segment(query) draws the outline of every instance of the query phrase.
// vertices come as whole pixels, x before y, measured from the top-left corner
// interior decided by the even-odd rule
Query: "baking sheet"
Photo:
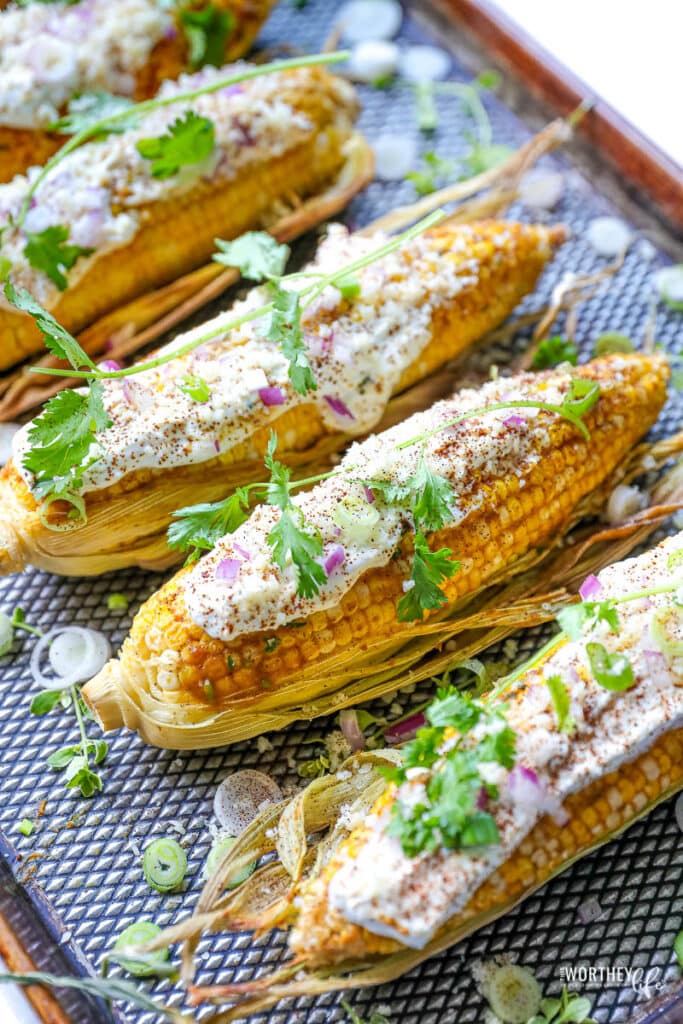
[[[77,971],[96,971],[119,933],[134,920],[148,917],[163,926],[187,917],[201,889],[203,864],[212,840],[208,829],[215,786],[231,771],[249,766],[271,773],[285,790],[301,784],[295,766],[318,753],[314,740],[334,727],[332,719],[300,724],[268,737],[273,748],[259,754],[255,741],[194,755],[149,749],[128,732],[112,736],[103,772],[104,792],[88,802],[63,788],[63,778],[44,764],[49,752],[78,738],[73,716],[55,712],[39,720],[28,714],[34,689],[27,666],[33,641],[19,636],[14,652],[0,662],[0,848],[48,931]],[[671,963],[671,943],[683,924],[683,852],[671,802],[604,849],[578,864],[501,920],[389,986],[346,996],[362,1018],[380,1008],[390,1020],[410,1024],[473,1024],[484,1020],[485,1004],[477,993],[471,970],[476,961],[509,954],[533,969],[550,994],[560,991],[563,968],[621,966],[650,972],[651,990],[628,983],[575,985],[595,1000],[594,1016],[604,1024],[627,1021],[658,985],[674,984],[679,972]],[[31,571],[0,583],[0,607],[8,612],[20,604],[30,622],[46,630],[59,623],[89,625],[104,631],[117,647],[141,601],[159,585],[159,577],[133,570],[94,580],[68,581]],[[581,309],[577,338],[584,359],[601,331],[616,330],[641,340],[650,309],[650,277],[662,258],[654,254],[646,233],[631,249],[615,281]],[[411,89],[398,86],[388,89],[361,88],[363,111],[359,125],[371,140],[386,132],[414,132],[419,150],[458,160],[466,151],[470,123],[456,98],[439,98],[440,125],[432,138],[419,137]],[[573,235],[522,309],[537,308],[566,271],[587,272],[604,265],[583,238],[586,226],[597,215],[613,212],[611,194],[599,194],[565,156],[543,161],[566,172],[567,193],[552,217],[570,224]],[[285,952],[281,935],[253,941],[249,937],[222,934],[201,945],[199,980],[203,983],[245,980],[279,963]],[[318,51],[329,34],[337,5],[329,0],[309,0],[304,9],[282,0],[261,36],[262,46]],[[142,876],[141,849],[150,838],[175,834],[187,851],[189,865],[184,894],[164,897],[150,889]],[[346,221],[356,227],[416,196],[410,183],[374,183],[348,209]],[[274,1024],[314,1024],[345,1019],[336,995],[281,1006],[266,1016]],[[496,141],[518,147],[531,131],[492,96],[486,100]],[[658,307],[656,339],[672,353],[681,350],[683,317]],[[683,400],[673,396],[654,434],[661,437],[683,426]],[[173,1006],[182,1006],[182,990],[166,980],[143,984],[156,998]],[[402,29],[402,41],[444,41],[408,15]],[[156,1024],[154,1014],[117,1006],[115,1020],[127,1024]],[[33,837],[26,839],[16,831],[22,817],[33,818],[44,800],[45,808]],[[107,611],[107,595],[124,592],[131,604],[124,616]],[[599,902],[601,917],[583,926],[577,911],[592,899]],[[540,629],[525,634],[518,653],[531,652],[546,634]],[[102,1011],[72,1010],[76,1022],[103,1019]],[[454,61],[451,77],[467,81],[472,74]],[[533,212],[516,207],[510,215],[532,220]],[[425,698],[425,687],[403,702]]]

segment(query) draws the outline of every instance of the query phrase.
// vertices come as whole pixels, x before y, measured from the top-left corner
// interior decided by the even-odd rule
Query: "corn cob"
[[[107,19],[113,5],[106,0],[80,0],[77,7],[51,4],[48,11],[35,3],[27,9],[0,12],[0,49],[6,52],[6,68],[0,55],[0,87],[3,81],[3,74],[11,76],[16,65],[26,65],[20,53],[11,53],[24,42],[21,31],[27,30],[31,47],[40,53],[40,38],[34,18],[59,19],[62,23],[59,38],[62,61],[70,61],[71,71],[65,83],[51,81],[45,105],[38,107],[37,91],[43,83],[38,79],[33,85],[30,111],[22,110],[21,99],[13,99],[9,86],[7,105],[0,104],[0,182],[7,181],[31,167],[45,163],[65,141],[64,135],[45,130],[50,123],[56,121],[70,97],[97,89],[128,96],[140,101],[152,97],[166,79],[174,79],[191,64],[188,43],[182,24],[180,7],[174,14],[147,0],[136,0],[118,5],[115,23]],[[236,60],[246,53],[273,5],[273,0],[212,0],[214,8],[229,15],[231,27],[228,31],[223,59],[227,62]],[[136,17],[142,19],[135,39],[138,49],[122,63],[121,44],[126,49],[134,30]],[[65,18],[77,27],[78,35],[71,44],[63,23]],[[119,37],[102,42],[107,29],[127,33],[123,40]],[[184,10],[201,9],[208,6],[200,2],[185,5]],[[121,63],[131,70],[129,74],[121,75]],[[98,64],[92,61],[93,47],[98,56]],[[82,21],[82,11],[90,15],[88,22]],[[55,104],[55,90],[59,90],[60,103]],[[80,63],[80,57],[87,54],[87,62]],[[31,26],[23,23],[31,17]],[[89,25],[84,37],[83,25]]]
[[[197,748],[241,739],[302,717],[309,718],[363,698],[363,677],[385,664],[384,693],[396,687],[396,676],[411,663],[411,644],[429,643],[430,621],[398,621],[397,610],[409,575],[414,533],[408,518],[384,505],[380,537],[350,550],[345,568],[314,598],[298,597],[292,567],[279,571],[272,563],[267,535],[278,519],[273,506],[260,506],[244,525],[195,566],[183,570],[144,605],[120,654],[84,690],[85,698],[105,729],[125,724],[156,745]],[[403,484],[419,463],[421,444],[398,450],[395,445],[426,434],[424,454],[451,483],[458,518],[426,538],[432,551],[445,544],[459,560],[460,570],[442,583],[446,604],[437,617],[449,616],[489,585],[516,572],[532,552],[548,548],[567,529],[582,500],[605,480],[656,418],[664,400],[668,366],[659,356],[608,357],[577,369],[577,377],[600,384],[600,399],[584,419],[591,439],[582,438],[574,425],[552,412],[529,413],[509,420],[509,409],[477,416],[475,411],[510,397],[530,401],[561,401],[571,386],[567,370],[497,381],[461,394],[350,450],[339,474],[296,499],[308,525],[336,543],[334,512],[351,492],[344,466],[351,466],[360,480],[379,476]],[[219,585],[222,562],[242,549],[251,556],[229,588]],[[467,412],[475,414],[449,434],[429,434]]]
[[[150,112],[137,128],[107,137],[107,141],[86,143],[63,159],[36,190],[35,201],[22,228],[11,227],[10,218],[17,218],[28,188],[28,179],[20,177],[0,188],[2,256],[9,261],[11,281],[27,288],[69,331],[78,332],[109,311],[207,261],[213,254],[216,234],[229,239],[263,223],[279,203],[317,192],[340,169],[356,109],[355,96],[348,84],[320,69],[304,67],[253,79],[226,97],[225,90],[200,96],[192,102],[192,111],[212,121],[216,145],[208,161],[191,167],[164,179],[151,176],[150,163],[135,148],[140,139],[160,137],[182,113],[172,105]],[[95,251],[81,257],[67,274],[65,290],[31,266],[24,248],[29,234],[44,229],[46,219],[70,227],[69,242]],[[3,302],[0,306],[0,368],[7,367],[42,348],[42,336],[31,319]],[[226,77],[226,69],[208,69],[164,86],[160,94],[170,96]]]
[[[378,936],[378,930],[396,931],[403,927],[371,913],[373,933],[344,919],[340,869],[346,871],[347,893],[350,874],[361,872],[377,828],[370,821],[352,833],[316,881],[309,885],[291,942],[292,950],[315,963],[344,960],[395,951],[405,944],[423,947],[445,926],[460,932],[519,899],[588,850],[617,833],[683,784],[683,673],[679,656],[659,652],[649,636],[649,623],[660,614],[666,618],[677,612],[672,591],[641,602],[619,606],[619,634],[599,624],[575,642],[560,641],[557,648],[513,686],[507,718],[517,731],[518,748],[526,754],[525,766],[548,778],[549,792],[566,802],[561,820],[534,815],[510,850],[502,849],[495,859],[503,861],[480,884],[465,892],[453,888],[443,905],[445,919],[422,937],[406,933],[400,941]],[[683,550],[683,535],[678,535],[653,550],[601,573],[600,601],[670,582],[681,572],[667,568],[669,557]],[[610,652],[627,656],[635,674],[635,685],[621,693],[602,689],[592,676],[585,648],[590,641],[604,644]],[[411,864],[405,889],[426,880],[437,900],[441,863],[453,865],[468,854],[438,853]],[[576,733],[568,736],[559,733],[545,680],[558,674],[569,689]],[[385,791],[372,814],[383,821],[398,797],[395,787]],[[374,847],[372,864],[387,864]],[[447,915],[448,898],[459,908],[454,915]],[[347,907],[355,896],[352,882]]]
[[[288,465],[313,461],[320,451],[338,449],[349,435],[373,428],[382,416],[392,393],[401,392],[449,361],[503,320],[532,286],[555,246],[564,238],[563,229],[494,222],[465,226],[441,226],[360,272],[361,292],[331,309],[328,301],[308,309],[303,320],[307,337],[326,342],[314,366],[321,387],[302,398],[288,384],[284,359],[278,365],[252,326],[220,336],[210,349],[217,362],[209,364],[204,349],[137,378],[142,384],[111,385],[106,403],[115,428],[101,434],[102,456],[84,494],[88,521],[74,533],[47,527],[29,487],[31,480],[21,469],[21,447],[0,476],[0,570],[15,571],[27,562],[51,571],[69,574],[96,573],[132,564],[163,566],[178,556],[166,546],[165,532],[173,510],[192,503],[214,500],[263,472],[262,460],[271,426],[286,440],[283,456]],[[353,346],[353,373],[358,381],[368,374],[377,377],[376,392],[361,398],[343,395],[358,415],[354,421],[336,415],[323,398],[331,386],[338,393],[344,376],[333,355],[360,332],[365,340]],[[348,260],[378,248],[384,236],[349,236],[337,226],[320,248],[319,266],[344,266]],[[177,386],[185,376],[200,375],[206,380],[210,365],[224,373],[215,390],[225,429],[214,419],[206,426],[205,409],[179,391]],[[208,449],[196,458],[185,448],[173,465],[174,424],[182,424],[184,434],[208,435]],[[257,386],[243,383],[260,372],[263,386],[278,386],[285,403],[268,407],[258,400]],[[150,447],[154,457],[142,468],[125,459],[125,449]],[[164,421],[134,402],[151,394],[162,404]],[[55,504],[49,510],[50,527],[69,525]],[[377,346],[383,345],[385,360],[376,374]],[[255,290],[246,303],[264,301],[260,290]],[[399,327],[398,333],[387,335],[386,323]],[[241,388],[247,405],[235,405]],[[376,280],[389,278],[378,294]],[[220,455],[214,449],[214,438],[220,437]],[[234,352],[234,360],[226,364],[226,353]]]
[[[680,566],[683,534],[676,535],[645,554],[610,567],[593,580],[590,599],[608,603],[618,617],[616,626],[589,618],[572,641],[562,634],[519,674],[484,699],[484,708],[499,710],[515,737],[513,763],[497,767],[496,789],[485,808],[497,824],[498,836],[479,846],[434,847],[406,854],[401,837],[387,834],[387,824],[399,802],[414,820],[425,805],[417,790],[444,767],[457,737],[472,752],[490,728],[495,736],[499,730],[487,720],[477,735],[445,726],[435,764],[403,774],[403,781],[387,783],[374,768],[399,764],[404,757],[395,750],[366,752],[349,758],[338,775],[316,780],[288,803],[261,813],[207,884],[198,904],[197,919],[159,936],[159,943],[190,938],[183,957],[187,976],[193,948],[203,929],[288,927],[293,960],[273,975],[252,983],[194,988],[194,999],[235,1003],[220,1019],[228,1021],[265,1009],[280,999],[389,982],[504,913],[578,859],[613,838],[683,787],[683,662],[681,658]],[[278,850],[280,865],[269,862],[228,898],[223,888],[239,860]],[[611,658],[625,658],[632,674],[622,690],[601,674],[589,655],[589,643],[603,648]],[[562,722],[547,683],[559,678],[569,700]],[[489,748],[485,757],[487,783],[493,779]],[[266,877],[273,883],[270,901],[262,895]],[[450,826],[440,819],[441,836]],[[452,775],[451,787],[463,784]]]

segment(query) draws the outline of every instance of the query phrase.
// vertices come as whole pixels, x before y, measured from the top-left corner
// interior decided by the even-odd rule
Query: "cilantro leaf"
[[[199,8],[182,7],[178,13],[189,45],[189,57],[191,69],[196,70],[207,64],[219,67],[225,63],[227,40],[234,26],[234,17],[231,12],[219,9],[215,4],[210,2]]]
[[[292,503],[289,488],[291,473],[287,467],[275,459],[274,455],[277,445],[277,434],[271,430],[264,461],[271,474],[267,490],[267,502],[284,510],[292,507]]]
[[[204,403],[209,400],[211,393],[209,386],[206,380],[200,376],[189,374],[182,377],[178,385],[179,390],[198,403]]]
[[[30,447],[24,455],[23,464],[36,478],[36,493],[40,496],[64,494],[79,487],[79,476],[76,470],[82,467],[88,457],[97,433],[112,425],[103,402],[104,389],[99,382],[93,382],[85,394],[70,390],[60,392],[48,401],[43,412],[33,423],[29,431]]]
[[[255,281],[262,281],[268,278],[279,277],[283,274],[290,252],[289,246],[279,243],[267,232],[250,231],[229,242],[216,238],[215,243],[220,252],[213,255],[213,260],[231,267],[237,268],[245,278]]]
[[[560,732],[567,734],[571,734],[575,728],[575,723],[570,713],[570,698],[568,690],[559,675],[553,675],[546,678],[545,681],[549,691],[557,719]]]
[[[430,533],[443,528],[452,517],[451,506],[456,501],[451,484],[447,479],[434,472],[428,465],[423,452],[420,458],[416,472],[409,480],[408,485],[413,495],[412,512],[416,527]]]
[[[173,513],[174,520],[169,526],[167,535],[169,547],[183,551],[190,551],[189,561],[195,561],[202,551],[211,550],[222,537],[233,532],[249,517],[249,493],[247,487],[238,487],[232,495],[220,502],[199,504],[183,508]]]
[[[133,100],[102,91],[84,92],[69,101],[66,114],[50,125],[48,130],[64,134],[72,135],[90,128],[99,122],[118,114],[133,106]],[[116,122],[109,127],[103,128],[97,135],[93,134],[90,138],[100,138],[109,134],[123,132],[135,126],[137,119],[134,114],[129,117]]]
[[[586,646],[586,651],[592,672],[596,682],[605,689],[616,692],[621,692],[631,687],[635,680],[632,666],[624,654],[610,654],[602,644],[590,642]]]
[[[66,245],[69,235],[69,228],[59,225],[54,225],[38,233],[26,233],[28,240],[24,248],[24,254],[33,268],[42,272],[62,291],[66,290],[68,283],[65,273],[71,269],[79,258],[90,255],[94,250],[76,245]]]
[[[143,139],[137,142],[136,147],[142,157],[151,161],[151,175],[159,180],[173,176],[183,167],[201,162],[211,155],[215,146],[215,136],[213,122],[207,118],[199,116],[189,109],[184,115],[178,118],[170,125],[165,134],[157,137]]]
[[[471,147],[469,153],[465,156],[464,161],[469,175],[473,176],[482,173],[499,165],[513,152],[512,148],[506,145],[498,144],[485,144],[471,138]]]
[[[424,534],[418,530],[415,535],[414,556],[411,577],[413,585],[398,602],[398,621],[409,621],[422,620],[424,611],[440,609],[448,600],[439,585],[444,581],[452,577],[460,569],[460,563],[452,560],[452,550],[446,547],[434,552],[430,550]]]
[[[443,728],[450,727],[463,734],[472,730],[480,721],[483,713],[483,709],[480,703],[457,690],[440,691],[438,696],[426,710],[426,717],[430,725]]]
[[[607,600],[600,602],[593,602],[587,601],[572,605],[560,610],[557,615],[557,620],[563,630],[572,641],[580,640],[586,628],[591,628],[599,622],[606,622],[613,634],[618,634],[620,626],[618,612],[613,602]]]
[[[536,370],[549,368],[565,362],[576,365],[578,360],[578,350],[576,344],[570,340],[557,335],[543,339],[538,346],[534,355],[531,367]]]
[[[317,390],[317,385],[309,363],[301,325],[301,310],[298,292],[285,289],[270,281],[269,288],[274,308],[269,318],[264,334],[270,340],[278,343],[283,354],[289,362],[288,375],[295,390],[300,394],[304,395],[313,390]]]
[[[412,183],[417,194],[422,196],[431,194],[453,177],[455,170],[455,165],[453,161],[442,158],[434,152],[428,152],[423,155],[424,169],[410,172],[406,176],[406,180]]]
[[[319,534],[311,534],[306,531],[301,512],[293,507],[283,509],[279,521],[267,536],[267,541],[273,549],[273,558],[281,570],[285,569],[290,558],[294,567],[297,586],[297,594],[305,598],[311,598],[317,594],[321,585],[326,582],[327,576],[323,567],[318,560],[322,555],[322,540]]]
[[[75,338],[64,328],[57,321],[31,294],[28,290],[23,288],[17,289],[8,280],[5,284],[4,293],[8,301],[16,308],[32,316],[38,328],[43,334],[43,339],[47,348],[57,357],[70,363],[75,370],[86,367],[94,369],[94,364]]]

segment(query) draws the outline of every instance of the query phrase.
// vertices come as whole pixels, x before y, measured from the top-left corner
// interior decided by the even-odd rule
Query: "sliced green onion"
[[[536,1015],[540,1008],[542,995],[540,987],[534,975],[526,968],[511,964],[498,967],[486,982],[484,992],[494,1014],[505,1024],[524,1024]]]
[[[672,640],[667,627],[671,617],[675,615],[680,624],[680,613],[678,609],[672,607],[655,609],[651,615],[649,627],[652,638],[665,657],[670,660],[674,658],[683,656],[683,640]]]
[[[210,877],[214,874],[226,853],[231,849],[237,838],[230,836],[226,836],[215,840],[209,852],[206,863],[206,873]],[[235,888],[242,884],[253,872],[256,866],[256,862],[252,862],[240,868],[234,873],[226,884],[226,888]]]
[[[143,855],[143,869],[145,877],[150,886],[164,893],[174,891],[180,887],[184,879],[187,868],[187,860],[185,852],[176,840],[165,837],[153,841],[146,848]]]
[[[109,611],[126,611],[130,605],[128,599],[124,594],[118,593],[113,593],[108,596],[107,605]]]
[[[362,543],[366,542],[380,519],[380,515],[376,507],[368,503],[366,499],[360,496],[348,495],[337,503],[332,515],[333,520],[344,532],[345,536],[349,541]]]
[[[0,612],[0,657],[6,654],[10,651],[13,644],[14,634],[12,622],[9,616],[5,612]]]
[[[117,939],[113,949],[115,956],[111,957],[129,974],[139,977],[147,977],[156,974],[155,964],[161,967],[169,958],[170,952],[168,946],[145,955],[145,960],[132,957],[120,956],[118,951],[123,951],[132,946],[140,946],[152,940],[161,932],[161,928],[152,922],[141,920],[133,923],[126,928]]]
[[[22,835],[26,837],[30,837],[35,830],[35,824],[30,820],[24,817],[18,826],[18,830]]]
[[[683,968],[683,931],[680,931],[677,935],[674,941],[673,950],[679,966]]]
[[[594,343],[593,352],[594,357],[615,353],[631,353],[636,349],[630,338],[622,333],[616,332],[605,332],[598,337]]]

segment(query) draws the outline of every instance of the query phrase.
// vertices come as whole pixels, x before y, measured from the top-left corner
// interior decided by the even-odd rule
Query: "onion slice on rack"
[[[33,678],[40,686],[50,689],[58,687],[66,688],[74,684],[91,679],[100,671],[111,655],[111,648],[108,640],[103,634],[90,628],[75,626],[59,626],[40,637],[31,654],[30,668]],[[41,663],[46,652],[54,675],[47,677],[41,669]]]

